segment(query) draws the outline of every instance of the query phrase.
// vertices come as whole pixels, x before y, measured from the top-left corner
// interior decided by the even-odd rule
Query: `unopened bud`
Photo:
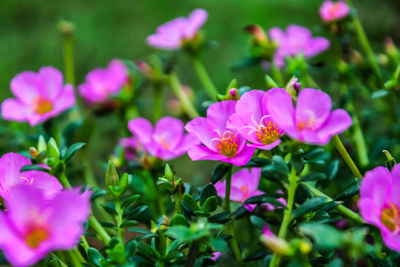
[[[384,43],[385,51],[389,56],[394,57],[399,57],[399,53],[398,50],[395,45],[393,41],[390,37],[387,37]]]
[[[289,255],[291,252],[290,246],[285,240],[278,237],[273,234],[267,226],[263,226],[263,233],[260,238],[262,243],[266,246],[272,251],[278,254],[283,255]]]
[[[382,152],[384,153],[387,159],[386,163],[387,167],[391,170],[396,164],[396,160],[393,157],[388,150],[383,150]]]
[[[46,155],[47,157],[51,157],[55,159],[59,159],[60,155],[59,149],[57,144],[54,138],[50,138],[50,139],[47,145]]]
[[[264,44],[268,43],[268,37],[265,31],[258,25],[249,25],[245,27],[244,30],[253,36],[255,42],[256,42],[259,44]]]
[[[41,135],[40,134],[38,141],[38,151],[41,152],[46,151],[47,149],[47,144],[44,137]]]
[[[174,177],[173,171],[172,170],[169,164],[166,164],[165,167],[165,171],[164,176],[170,181],[172,181]]]
[[[106,173],[106,175],[105,180],[106,178],[106,183],[108,186],[113,185],[118,185],[119,183],[119,177],[116,169],[114,164],[112,160],[110,160],[109,159],[107,168]]]
[[[226,95],[227,100],[238,100],[240,97],[239,92],[237,88],[232,88],[228,90],[227,97]]]
[[[29,149],[29,153],[33,158],[37,158],[36,157],[39,153],[37,149],[33,147],[30,147]]]
[[[73,23],[68,21],[63,20],[59,22],[58,27],[61,33],[66,36],[72,36],[74,34],[75,30],[74,24]]]

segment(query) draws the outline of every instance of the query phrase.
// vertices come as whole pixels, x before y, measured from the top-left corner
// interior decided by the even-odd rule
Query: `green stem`
[[[101,225],[97,219],[92,215],[89,218],[89,223],[92,228],[96,231],[102,240],[107,246],[111,239],[111,238]]]
[[[175,72],[171,72],[168,76],[168,81],[170,85],[172,90],[179,100],[184,110],[192,119],[199,116],[198,112],[197,112],[189,98],[183,90],[182,86],[176,73]]]
[[[353,17],[353,22],[358,39],[360,44],[367,56],[368,62],[375,73],[379,80],[380,81],[382,81],[382,75],[376,60],[375,55],[372,49],[368,39],[363,28],[359,18],[356,14]],[[347,4],[351,7],[353,7],[352,1],[350,0],[346,0]]]
[[[62,267],[68,267],[68,265],[63,261],[65,260],[61,259],[62,258],[58,256],[54,253],[51,253],[52,256],[58,260],[61,266]]]
[[[228,171],[226,175],[226,185],[225,192],[224,209],[225,211],[230,212],[230,201],[231,185],[232,173],[232,169],[233,167],[231,163]]]
[[[192,242],[190,247],[188,257],[186,262],[184,266],[186,267],[190,267],[194,266],[195,261],[199,250],[200,244],[201,244],[200,241],[196,240]]]
[[[298,184],[297,183],[297,177],[295,168],[291,168],[291,173],[289,179],[289,186],[288,193],[287,206],[284,212],[284,214],[281,226],[278,234],[278,238],[285,239],[287,232],[287,230],[291,220],[291,214],[294,204],[295,192]],[[272,267],[277,266],[279,265],[280,257],[277,253],[274,253],[271,261],[269,266]]]
[[[360,172],[356,165],[352,159],[343,145],[338,135],[336,135],[332,137],[332,141],[340,154],[350,169],[355,177],[356,178],[361,178],[363,177]]]
[[[355,111],[353,104],[351,102],[350,106],[353,110],[352,116],[353,122],[354,131],[353,134],[354,141],[357,149],[357,153],[359,162],[362,167],[366,167],[369,164],[368,151],[364,136],[361,127],[358,117],[358,116]]]
[[[64,64],[65,78],[66,82],[70,84],[75,85],[75,81],[74,60],[74,31],[72,23],[65,22],[65,27],[70,27],[69,30],[63,31],[64,41]]]
[[[236,235],[234,229],[234,221],[232,218],[232,221],[225,226],[227,231],[232,237],[229,241],[233,252],[237,261],[241,262],[242,260],[240,249],[237,242]],[[225,192],[224,209],[225,211],[230,212],[230,202],[231,186],[232,172],[233,166],[231,163],[228,171],[226,175],[226,187]]]
[[[343,215],[359,223],[365,223],[365,222],[361,216],[341,204],[340,204],[334,208]],[[327,201],[326,199],[327,202],[332,201],[334,200],[328,196],[311,185],[307,183],[301,183],[304,185],[308,187],[315,196],[326,197]]]
[[[218,93],[217,89],[210,78],[204,66],[197,56],[193,56],[192,58],[195,70],[200,81],[212,100],[216,100],[216,97]]]
[[[154,86],[154,106],[153,110],[154,114],[154,120],[155,124],[161,117],[162,109],[162,83],[155,83]]]
[[[75,248],[76,249],[67,251],[67,253],[69,257],[71,260],[72,266],[77,267],[83,267],[82,263],[80,259],[80,257],[82,257],[83,256],[78,257],[77,253],[79,253],[79,255],[80,255],[79,251],[74,251],[77,249]]]
[[[121,207],[119,196],[116,200],[115,198],[115,207],[117,214],[115,217],[116,222],[117,226],[118,238],[119,236],[119,238],[123,245],[124,243],[124,228],[121,228],[121,227],[123,220],[123,210]]]
[[[179,192],[175,192],[174,194],[173,192],[173,196],[176,212],[178,214],[180,214],[182,212],[181,203],[181,197]]]

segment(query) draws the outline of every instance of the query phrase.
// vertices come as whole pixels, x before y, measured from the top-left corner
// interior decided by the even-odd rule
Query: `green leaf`
[[[107,191],[101,188],[92,188],[89,190],[94,192],[90,197],[90,201],[94,201],[95,200],[99,197],[103,196],[103,195],[107,194]]]
[[[337,230],[331,226],[326,224],[310,223],[304,223],[299,226],[300,231],[307,235],[311,236],[315,241],[317,246],[321,249],[332,249],[339,248],[345,240],[345,234]]]
[[[79,143],[76,143],[72,145],[68,148],[64,158],[65,162],[68,162],[73,155],[84,146],[85,146],[85,143],[81,142],[77,142]]]
[[[183,203],[189,208],[191,209],[189,210],[195,211],[199,210],[199,206],[198,205],[195,201],[192,196],[186,193],[183,196]]]
[[[46,155],[49,158],[59,159],[60,158],[60,154],[59,151],[58,146],[54,138],[50,138],[50,139],[47,146]]]
[[[211,182],[214,184],[221,180],[227,173],[231,167],[227,164],[224,163],[220,164],[214,168],[211,174]]]
[[[20,170],[20,172],[31,171],[33,170],[38,171],[47,172],[48,174],[49,170],[50,169],[37,165],[25,165],[27,166],[23,166]]]
[[[89,247],[87,251],[88,260],[93,264],[98,267],[102,266],[101,265],[100,261],[104,259],[104,258],[100,252],[96,249],[92,247]]]
[[[186,226],[188,224],[187,221],[186,217],[184,215],[180,214],[176,214],[171,220],[170,222],[171,226],[181,225]]]
[[[292,218],[294,219],[303,215],[311,211],[317,210],[319,208],[323,206],[326,202],[327,198],[325,197],[315,197],[306,201],[296,209],[292,212]]]
[[[250,160],[246,165],[246,166],[251,167],[263,167],[267,165],[271,164],[271,160],[270,160],[267,158],[254,158]]]
[[[208,185],[204,186],[201,192],[200,199],[200,205],[204,205],[202,204],[209,198],[215,196],[217,196],[217,192],[215,188],[212,184],[206,184]]]
[[[107,256],[115,262],[116,262],[120,264],[124,262],[125,260],[125,249],[123,244],[122,243],[118,243],[111,249],[106,249]]]
[[[360,190],[361,180],[360,178],[356,178],[356,179],[352,181],[352,183],[335,199],[338,200],[344,200],[348,199],[357,194],[358,194],[359,190]]]
[[[121,206],[122,208],[126,208],[133,204],[135,204],[135,203],[141,196],[138,194],[134,195],[133,195],[127,198],[123,201]]]
[[[212,223],[219,223],[224,224],[230,221],[230,213],[228,212],[222,212],[215,215],[208,217],[208,221]]]
[[[380,98],[386,96],[390,93],[388,90],[382,89],[380,90],[374,91],[371,95],[371,99],[375,99]]]
[[[283,171],[284,172],[289,173],[289,169],[286,162],[285,161],[281,156],[275,155],[274,155],[272,159],[272,162],[275,167]]]
[[[216,196],[211,196],[213,197],[210,197],[201,205],[200,209],[205,212],[212,212],[216,210],[218,206],[218,200]]]
[[[320,172],[314,172],[303,176],[298,180],[302,182],[305,181],[321,181],[326,179],[327,177],[328,176],[324,173]]]
[[[248,199],[243,203],[248,204],[256,204],[267,203],[271,204],[276,207],[284,207],[284,206],[281,202],[276,199],[272,197],[270,197],[264,194],[265,195],[260,195],[252,197]]]
[[[113,203],[108,203],[104,204],[100,204],[103,208],[105,210],[110,214],[113,216],[116,216],[117,214],[116,209],[115,211],[115,207]]]

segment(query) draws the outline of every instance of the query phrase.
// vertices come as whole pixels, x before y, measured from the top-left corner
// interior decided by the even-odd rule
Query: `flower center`
[[[48,232],[45,230],[40,228],[36,228],[32,230],[31,230],[25,238],[25,240],[28,246],[32,248],[36,248],[45,240],[49,237]]]
[[[311,111],[306,114],[306,116],[308,116],[308,118],[304,119],[297,120],[297,126],[298,130],[315,130],[317,122],[317,120],[315,114]]]
[[[398,229],[400,224],[399,211],[393,203],[390,203],[390,208],[386,208],[382,210],[381,217],[381,221],[390,231],[394,231]]]
[[[38,97],[34,102],[34,110],[37,114],[41,114],[41,115],[49,112],[53,110],[53,108],[52,103],[48,100],[47,99]]]
[[[333,3],[330,9],[329,8],[329,13],[331,17],[335,17],[337,13],[338,12],[339,12],[341,8],[341,4],[337,2],[338,3]]]
[[[244,197],[243,196],[243,201],[246,200],[248,195],[249,195],[250,191],[247,185],[244,185],[240,187],[240,191],[243,193]]]
[[[279,130],[273,122],[269,121],[267,122],[261,122],[258,126],[256,132],[257,140],[266,145],[268,145],[274,142],[279,139],[279,134],[278,130]]]
[[[154,136],[154,138],[164,149],[169,150],[171,147],[169,143],[167,142],[165,137],[161,135],[157,136]]]
[[[237,138],[234,133],[233,133],[229,131],[225,131],[219,138],[215,138],[216,143],[215,145],[219,152],[221,154],[227,157],[231,158],[235,156],[237,152],[238,147],[237,142]]]

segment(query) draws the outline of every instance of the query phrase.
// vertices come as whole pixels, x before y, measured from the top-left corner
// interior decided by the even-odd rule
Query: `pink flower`
[[[139,145],[136,138],[134,137],[130,137],[128,138],[121,138],[119,143],[122,147],[124,150],[124,154],[126,159],[129,160],[134,160],[136,157],[136,153],[139,146]]]
[[[400,215],[399,211],[400,207],[400,163],[394,166],[391,172],[386,168],[380,166],[370,171],[368,171],[362,181],[360,192],[360,199],[358,204],[361,214],[365,221],[379,228],[385,243],[389,248],[400,252],[400,236],[399,232],[400,228]]]
[[[216,261],[222,256],[222,252],[217,251],[213,253],[213,255],[210,259],[214,261]]]
[[[84,99],[90,103],[95,103],[104,102],[111,95],[119,93],[123,86],[128,82],[129,78],[128,72],[126,67],[121,61],[117,59],[112,59],[108,67],[104,69],[100,68],[95,69],[88,73],[86,77],[85,83],[79,86],[79,93]]]
[[[305,88],[300,91],[297,101],[296,108],[294,108],[291,96],[283,88],[272,88],[268,98],[266,98],[265,104],[273,120],[280,129],[284,130],[286,134],[295,139],[304,142],[321,145],[327,144],[332,136],[341,133],[351,126],[352,120],[348,113],[342,109],[336,109],[331,111],[332,105],[330,96],[318,89]]]
[[[137,118],[129,121],[128,126],[129,130],[135,135],[148,153],[164,160],[170,160],[179,156],[187,152],[188,148],[200,142],[191,134],[183,135],[183,124],[180,120],[170,117],[164,117],[159,120],[154,129],[150,122],[143,118]]]
[[[23,184],[10,189],[6,204],[7,210],[0,213],[0,227],[1,231],[0,240],[0,249],[3,251],[6,258],[13,266],[30,266],[46,256],[50,251],[57,250],[66,250],[71,249],[79,243],[79,239],[83,232],[83,224],[88,218],[90,211],[89,193],[80,194],[78,189],[59,192],[51,199],[46,199],[44,190]]]
[[[204,24],[207,19],[207,12],[202,9],[195,9],[189,16],[188,18],[180,17],[166,23],[157,28],[156,34],[151,35],[147,37],[147,43],[152,46],[155,47],[168,50],[176,50],[182,47],[184,43],[189,42],[194,39],[200,27]]]
[[[330,43],[326,38],[320,37],[312,37],[311,32],[307,28],[296,25],[290,25],[285,32],[280,29],[275,27],[270,29],[269,34],[271,39],[277,43],[278,47],[274,55],[274,63],[279,67],[283,67],[285,64],[285,57],[294,57],[302,53],[306,58],[310,58],[316,55],[329,48]]]
[[[7,120],[20,121],[28,121],[32,127],[51,118],[56,116],[65,110],[73,106],[75,101],[73,86],[68,84],[63,86],[63,77],[60,71],[52,67],[42,67],[38,73],[30,71],[25,71],[15,76],[12,80],[10,85],[12,93],[17,97],[7,99],[2,103],[1,108],[2,117]]]
[[[327,1],[324,1],[320,8],[320,15],[323,20],[323,21],[328,22],[337,20],[341,19],[345,17],[349,14],[350,10],[349,6],[343,1],[339,1],[333,2],[329,0],[325,0]]]
[[[56,194],[62,190],[62,186],[56,177],[54,177],[45,172],[33,170],[30,171],[20,172],[21,168],[27,165],[32,165],[31,160],[19,154],[15,153],[7,153],[0,158],[0,195],[3,199],[7,200],[9,196],[9,191],[15,186],[23,184],[42,189],[44,190],[46,198],[52,198]]]
[[[243,94],[235,106],[236,113],[231,116],[228,122],[228,128],[236,130],[243,137],[252,143],[247,146],[268,150],[278,145],[281,141],[279,138],[283,131],[276,126],[263,103],[270,93],[259,90],[253,90]]]
[[[241,202],[248,211],[253,211],[257,205],[255,204],[244,204],[247,199],[251,197],[264,194],[264,192],[258,190],[258,186],[261,174],[261,168],[254,168],[248,169],[244,168],[232,175],[231,186],[231,191],[230,200],[236,202]],[[219,182],[215,184],[218,196],[225,198],[226,180]],[[273,210],[274,206],[268,203],[262,204],[269,210]],[[282,198],[278,199],[282,204],[286,205],[286,200]]]
[[[210,106],[207,111],[207,118],[199,117],[194,119],[186,124],[185,129],[190,133],[197,137],[203,145],[195,145],[190,148],[188,152],[189,157],[193,160],[217,160],[233,164],[239,166],[245,165],[251,158],[256,148],[246,146],[246,140],[235,130],[227,128],[227,122],[230,117],[235,111],[236,101],[230,100],[215,103]]]

